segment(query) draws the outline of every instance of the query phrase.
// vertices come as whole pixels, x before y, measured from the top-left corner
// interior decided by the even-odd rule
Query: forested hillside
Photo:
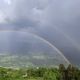
[[[80,70],[77,68],[71,65],[69,65],[66,69],[62,63],[61,65],[60,63],[59,68],[49,68],[39,67],[31,68],[17,69],[6,68],[0,67],[0,80],[80,80]]]

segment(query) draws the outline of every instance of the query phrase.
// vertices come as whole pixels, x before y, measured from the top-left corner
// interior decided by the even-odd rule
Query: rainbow
[[[44,38],[34,33],[30,32],[29,32],[26,30],[0,30],[0,32],[24,32],[29,34],[42,41],[47,44],[53,49],[60,55],[61,55],[68,65],[69,63],[70,65],[70,61],[65,57],[61,51],[52,44],[47,40]]]
[[[56,26],[52,27],[55,29],[63,35],[66,39],[70,41],[75,48],[79,51],[80,51],[80,46],[72,37],[71,39],[71,35],[70,37],[67,33],[63,32],[60,28],[59,30]]]

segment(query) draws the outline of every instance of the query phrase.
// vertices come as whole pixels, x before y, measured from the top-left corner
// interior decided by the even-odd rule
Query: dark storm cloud
[[[75,62],[74,58],[75,59],[78,61],[77,58],[77,56],[80,56],[79,54],[79,50],[76,47],[71,41],[71,39],[75,42],[77,43],[74,43],[79,45],[77,46],[80,47],[80,36],[79,38],[80,30],[80,0],[49,0],[14,0],[10,0],[11,2],[11,4],[9,4],[4,0],[0,0],[1,4],[0,2],[0,29],[12,29],[17,30],[26,29],[28,31],[33,32],[41,36],[53,44],[65,54],[71,61],[72,58]],[[70,38],[72,38],[70,39],[66,37],[67,34]],[[74,56],[70,56],[69,54],[74,54]],[[65,36],[64,34],[66,34]]]

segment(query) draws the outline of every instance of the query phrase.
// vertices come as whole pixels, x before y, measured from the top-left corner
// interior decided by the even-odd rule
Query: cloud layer
[[[80,30],[80,0],[66,0],[68,1],[62,0],[0,0],[0,29],[8,29],[21,30],[25,29],[30,32],[33,32],[46,39],[53,44],[64,53],[65,57],[66,55],[68,59],[72,61],[72,62],[76,60],[76,63],[79,59],[80,53],[79,47],[80,49],[80,36],[79,38]],[[73,54],[74,56],[71,55]]]

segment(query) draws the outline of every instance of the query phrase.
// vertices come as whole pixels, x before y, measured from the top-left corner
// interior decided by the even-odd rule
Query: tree
[[[62,64],[59,65],[59,70],[61,74],[61,80],[66,80],[65,77],[65,70],[66,70],[64,65]]]
[[[56,74],[51,71],[46,71],[43,77],[44,79],[45,80],[58,80],[56,78]]]
[[[76,68],[72,65],[70,64],[67,69],[68,75],[68,80],[75,79],[76,73],[75,75],[76,71]]]

